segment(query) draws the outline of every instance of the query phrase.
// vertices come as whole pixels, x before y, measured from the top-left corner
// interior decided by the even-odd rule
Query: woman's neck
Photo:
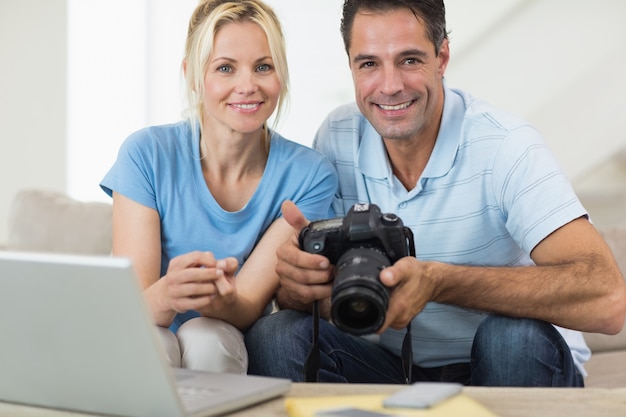
[[[264,172],[268,157],[269,150],[267,144],[267,130],[260,130],[254,134],[238,134],[220,137],[207,135],[202,135],[200,142],[201,165],[205,181],[211,193],[222,208],[228,211],[237,211],[245,206],[256,190]]]

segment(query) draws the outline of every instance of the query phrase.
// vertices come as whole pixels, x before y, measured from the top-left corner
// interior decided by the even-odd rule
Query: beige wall
[[[66,184],[66,13],[66,0],[1,0],[0,5],[0,126],[1,133],[0,144],[0,244],[6,240],[7,215],[10,203],[17,190],[26,187],[41,187],[64,191]]]

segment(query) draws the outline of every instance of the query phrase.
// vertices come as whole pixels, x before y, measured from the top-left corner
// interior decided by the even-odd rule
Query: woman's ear
[[[182,63],[182,68],[184,77],[186,78],[187,74],[187,61],[185,58]]]

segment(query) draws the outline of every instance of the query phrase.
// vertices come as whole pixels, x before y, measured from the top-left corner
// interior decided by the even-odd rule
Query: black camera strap
[[[401,356],[404,376],[406,384],[410,384],[412,380],[412,370],[413,362],[412,360],[413,356],[412,345],[411,326],[411,322],[409,322],[403,341],[401,351]]]
[[[406,384],[410,384],[412,380],[413,353],[412,346],[411,325],[412,321],[409,321],[404,339],[402,345],[401,354],[403,370]],[[405,238],[408,243],[409,256],[416,257],[416,252],[413,233],[411,229],[405,226],[404,230]]]
[[[312,329],[312,342],[310,350],[304,365],[304,382],[319,382],[320,355],[319,348],[319,311],[318,300],[313,302],[312,313],[312,318],[313,322]],[[410,384],[412,379],[412,360],[413,354],[412,349],[411,322],[409,322],[406,333],[403,340],[401,351],[401,355],[404,379],[406,384]]]
[[[320,355],[318,342],[319,336],[319,310],[318,301],[316,300],[313,304],[313,309],[312,314],[313,324],[312,343],[311,348],[304,365],[304,382],[319,382],[319,377]]]

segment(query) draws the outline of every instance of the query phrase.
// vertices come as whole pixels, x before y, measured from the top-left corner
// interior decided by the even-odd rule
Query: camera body
[[[355,204],[344,217],[323,220],[312,222],[300,232],[299,239],[300,247],[307,252],[326,256],[336,269],[331,299],[331,318],[336,326],[346,332],[357,335],[372,333],[379,329],[384,322],[391,289],[380,283],[379,272],[403,257],[415,254],[412,232],[397,215],[390,213],[383,214],[376,204]]]

